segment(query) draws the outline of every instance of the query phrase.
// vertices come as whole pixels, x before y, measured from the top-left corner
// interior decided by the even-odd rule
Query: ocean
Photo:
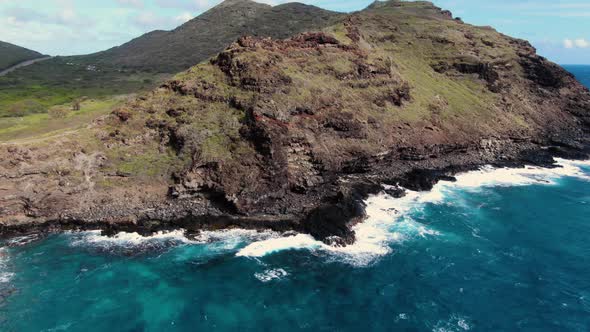
[[[305,235],[284,236],[271,232],[236,230],[203,233],[196,239],[188,239],[180,231],[145,237],[125,232],[109,239],[98,232],[68,233],[45,237],[29,236],[5,240],[0,251],[0,331],[356,331],[589,331],[590,324],[590,162],[559,161],[561,168],[483,169],[459,175],[457,182],[441,182],[429,193],[410,192],[401,200],[378,194],[366,200],[369,220],[356,226],[358,242],[346,248],[331,248]],[[590,76],[589,66],[567,68],[587,81]]]
[[[590,88],[590,65],[564,65],[563,67],[570,72],[575,75],[578,80],[586,86]]]

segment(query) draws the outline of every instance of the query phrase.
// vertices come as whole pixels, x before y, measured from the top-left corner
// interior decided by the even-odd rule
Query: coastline
[[[52,235],[21,247],[6,248],[4,278],[7,289],[19,289],[7,305],[11,318],[24,311],[31,319],[10,321],[15,327],[28,326],[38,317],[58,311],[59,322],[47,325],[47,329],[76,320],[80,315],[78,297],[71,294],[84,294],[84,298],[103,299],[106,293],[113,303],[115,315],[129,317],[152,302],[153,312],[166,312],[165,318],[178,322],[176,312],[163,310],[170,302],[188,306],[194,320],[185,325],[188,330],[200,323],[205,328],[226,321],[227,312],[236,310],[235,305],[219,313],[207,310],[209,302],[225,309],[229,297],[249,314],[271,309],[273,325],[285,319],[280,314],[286,305],[292,308],[307,308],[310,302],[316,306],[305,312],[288,311],[302,318],[316,311],[326,321],[338,321],[340,312],[363,303],[375,303],[366,313],[367,320],[380,308],[384,308],[383,315],[390,311],[387,305],[394,299],[398,309],[391,317],[405,317],[396,324],[420,322],[429,330],[434,326],[457,327],[460,322],[471,329],[483,329],[494,324],[485,320],[491,309],[477,306],[484,292],[494,299],[495,312],[504,308],[511,318],[505,325],[508,330],[526,314],[511,310],[516,304],[527,308],[540,295],[562,318],[566,302],[569,306],[567,321],[575,319],[580,296],[585,295],[585,281],[577,282],[585,273],[572,274],[563,284],[551,277],[571,270],[571,263],[585,251],[570,253],[571,247],[556,251],[570,232],[570,219],[560,219],[559,208],[584,201],[583,211],[588,211],[587,183],[574,178],[555,178],[556,186],[550,185],[551,173],[563,173],[559,167],[528,172],[527,180],[539,185],[511,189],[474,187],[469,190],[452,188],[464,184],[480,185],[459,174],[456,182],[440,181],[431,192],[420,193],[421,199],[410,193],[401,199],[384,199],[384,194],[366,200],[369,219],[361,225],[373,241],[381,240],[388,252],[365,251],[343,252],[357,247],[329,248],[302,235],[236,230],[204,233],[196,239],[188,238],[180,231],[144,237],[131,233],[104,236],[98,231]],[[487,169],[481,174],[468,172],[473,178],[493,181],[501,178],[515,184],[509,174],[522,173],[526,169],[511,169],[499,174]],[[86,318],[78,325],[104,322],[103,317],[92,316],[103,302],[99,302],[81,315]],[[453,303],[450,309],[431,316],[432,305],[420,310],[420,303]],[[542,292],[526,286],[532,277],[543,277]],[[575,293],[567,292],[557,300],[552,295],[574,284]],[[333,315],[317,309],[327,305],[339,305]],[[528,219],[538,214],[552,211],[545,220]],[[527,209],[515,199],[522,199],[533,207],[540,203],[538,209]],[[582,214],[571,226],[587,226]],[[198,293],[204,300],[203,308],[193,304]],[[574,243],[579,246],[586,232],[579,232]],[[539,261],[540,266],[531,277],[531,263]],[[42,301],[30,303],[40,293],[47,294]],[[550,244],[549,248],[535,246],[540,239]],[[401,211],[402,217],[391,218],[394,209]],[[246,325],[240,321],[230,323],[232,328]],[[526,210],[512,220],[511,213]],[[153,326],[161,322],[157,319],[146,324]],[[442,189],[445,194],[441,202],[438,195]],[[467,304],[455,306],[455,300]],[[494,187],[502,183],[485,183]],[[583,166],[587,175],[590,168]],[[563,216],[570,218],[575,212]]]
[[[328,245],[345,247],[356,242],[353,227],[366,219],[364,200],[384,190],[393,196],[403,195],[397,185],[414,191],[428,191],[440,180],[453,180],[456,174],[488,165],[499,167],[523,167],[527,165],[554,167],[553,158],[586,159],[590,154],[589,120],[590,90],[559,66],[536,54],[536,50],[527,42],[464,24],[434,5],[393,2],[351,15],[342,27],[341,40],[327,33],[306,33],[283,40],[242,37],[217,56],[181,74],[151,92],[127,102],[81,131],[33,143],[16,142],[0,147],[0,235],[71,230],[103,229],[108,236],[124,231],[147,235],[182,228],[189,232],[237,228],[306,233]],[[386,59],[391,50],[390,38],[362,41],[363,30],[368,34],[392,31],[404,50],[397,59]],[[434,16],[422,23],[437,23],[418,40],[412,25],[422,10]],[[392,16],[386,23],[409,20],[403,24],[386,24],[378,29],[370,23],[384,10]],[[455,38],[440,40],[439,22],[447,22],[446,28]],[[475,38],[476,31],[495,40],[495,48],[479,38]],[[466,63],[453,54],[480,54]],[[510,61],[497,63],[499,48]],[[344,69],[330,68],[329,63],[345,63]],[[260,73],[260,59],[269,59]],[[431,49],[432,43],[447,45]],[[430,61],[440,56],[440,64]],[[416,57],[419,62],[405,62]]]
[[[304,248],[322,250],[339,256],[353,265],[368,265],[377,258],[391,252],[386,243],[398,234],[386,234],[383,227],[390,226],[417,204],[443,201],[443,188],[473,188],[502,185],[511,186],[535,184],[552,184],[552,179],[567,176],[582,176],[577,165],[590,165],[590,159],[564,159],[556,157],[552,163],[517,163],[513,161],[492,163],[476,166],[452,166],[442,170],[414,170],[401,176],[396,185],[385,184],[359,186],[350,203],[361,209],[361,213],[342,222],[355,236],[353,242],[345,244],[318,239],[301,229],[301,224],[289,219],[278,220],[274,219],[249,218],[235,219],[230,216],[199,217],[200,223],[195,223],[194,217],[169,224],[160,224],[156,227],[143,225],[136,226],[107,223],[89,223],[82,221],[67,221],[49,222],[39,225],[18,227],[7,232],[3,229],[1,238],[6,239],[33,235],[34,240],[53,234],[68,232],[87,232],[100,241],[115,241],[139,244],[144,241],[172,239],[187,243],[206,243],[230,237],[247,237],[257,240],[239,251],[236,255],[246,257],[262,257],[270,253],[289,249]],[[416,229],[422,235],[436,235],[426,228]],[[405,178],[405,184],[411,188],[397,186]],[[415,182],[406,182],[413,178]],[[416,171],[421,176],[415,177]]]

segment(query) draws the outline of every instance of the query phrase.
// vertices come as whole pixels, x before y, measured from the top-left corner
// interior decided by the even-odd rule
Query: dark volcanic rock
[[[43,229],[47,230],[104,228],[110,233],[125,230],[146,233],[179,227],[191,231],[237,227],[305,232],[332,245],[346,245],[355,241],[352,226],[365,218],[364,198],[383,191],[397,198],[405,195],[404,189],[427,191],[439,180],[453,181],[456,173],[487,165],[519,167],[525,165],[553,166],[553,156],[585,159],[588,155],[590,124],[590,92],[560,67],[537,55],[529,43],[499,34],[491,28],[470,26],[452,19],[452,15],[429,3],[393,1],[373,4],[369,9],[346,16],[323,32],[302,33],[285,40],[244,36],[210,61],[191,68],[149,94],[126,103],[109,116],[78,132],[0,147],[0,231],[6,233]]]

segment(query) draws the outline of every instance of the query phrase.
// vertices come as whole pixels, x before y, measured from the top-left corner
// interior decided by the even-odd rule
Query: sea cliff
[[[590,92],[564,69],[540,56],[528,42],[503,35],[491,28],[471,26],[428,2],[377,2],[366,10],[348,15],[321,31],[305,33],[283,40],[243,36],[217,56],[182,73],[150,93],[137,97],[84,129],[49,138],[0,146],[0,229],[3,234],[41,230],[83,229],[130,230],[146,233],[177,227],[192,231],[235,227],[307,233],[330,244],[345,245],[354,242],[355,236],[351,226],[364,219],[363,198],[386,189],[393,195],[404,195],[397,187],[426,191],[440,179],[451,179],[454,174],[489,164],[498,166],[553,165],[553,156],[580,159],[589,157]]]

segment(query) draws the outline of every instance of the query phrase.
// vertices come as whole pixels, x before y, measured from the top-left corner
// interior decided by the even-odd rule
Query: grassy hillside
[[[46,113],[51,106],[72,102],[78,98],[84,97],[93,98],[103,98],[111,96],[125,94],[154,88],[160,82],[171,75],[150,73],[133,70],[121,70],[113,68],[103,67],[97,68],[80,61],[75,57],[57,57],[25,67],[0,78],[0,122],[4,121],[3,118],[18,117],[29,114]]]
[[[376,4],[325,29],[325,34],[307,34],[283,41],[254,38],[243,38],[210,62],[193,67],[147,97],[123,106],[110,121],[111,138],[127,142],[145,138],[145,128],[150,128],[156,141],[174,148],[180,161],[189,161],[188,174],[198,180],[188,184],[189,191],[212,186],[232,197],[244,197],[244,212],[251,208],[248,195],[287,188],[297,191],[312,186],[318,177],[326,172],[356,172],[356,163],[394,151],[409,160],[429,159],[444,151],[470,145],[478,146],[484,138],[511,138],[545,137],[550,127],[561,128],[571,126],[576,121],[568,112],[569,107],[558,104],[585,90],[560,68],[538,56],[527,42],[505,36],[490,28],[467,25],[428,2],[390,2]],[[124,162],[145,157],[142,147],[121,145],[127,156]],[[266,171],[274,174],[261,181]],[[536,95],[539,86],[543,86],[543,94]]]
[[[300,4],[285,4],[274,7],[247,0],[231,0],[224,2],[172,31],[154,31],[113,49],[84,57],[85,61],[103,65],[112,65],[123,68],[171,73],[175,73],[186,69],[214,55],[241,36],[246,35],[268,36],[275,38],[286,38],[300,32],[317,29],[328,26],[339,14],[311,6]]]
[[[15,142],[54,136],[83,128],[91,123],[99,117],[109,114],[115,106],[126,100],[125,96],[102,99],[91,99],[79,101],[79,109],[73,109],[72,104],[66,104],[52,107],[47,113],[31,114],[20,117],[3,118],[0,122],[0,142]]]
[[[200,227],[214,216],[233,216],[220,219],[215,227],[244,226],[261,216],[274,227],[293,227],[332,243],[350,243],[354,238],[346,224],[358,216],[357,194],[378,190],[376,183],[411,185],[414,190],[425,190],[439,175],[421,177],[428,170],[461,170],[484,164],[549,164],[553,155],[572,156],[587,145],[590,125],[590,92],[560,67],[537,55],[535,49],[526,41],[505,36],[490,28],[468,25],[428,2],[388,1],[341,18],[320,32],[303,33],[285,40],[248,36],[242,37],[215,56],[177,75],[156,89],[120,104],[108,104],[108,99],[91,101],[99,106],[83,106],[81,111],[56,109],[47,115],[29,115],[0,130],[0,139],[11,143],[0,145],[0,168],[5,172],[4,193],[9,199],[0,202],[4,214],[0,221],[86,220],[158,229],[162,223],[186,222],[188,226]],[[85,114],[96,119],[90,126],[83,126]]]
[[[303,31],[320,29],[333,23],[340,15],[316,7],[299,4],[287,4],[274,7],[247,0],[228,0],[172,31],[154,31],[113,49],[85,56],[59,57],[21,69],[4,77],[0,77],[0,118],[47,111],[48,107],[72,101],[82,96],[97,98],[148,90],[172,75],[203,61],[221,51],[232,42],[244,35],[255,35],[285,38]]]

